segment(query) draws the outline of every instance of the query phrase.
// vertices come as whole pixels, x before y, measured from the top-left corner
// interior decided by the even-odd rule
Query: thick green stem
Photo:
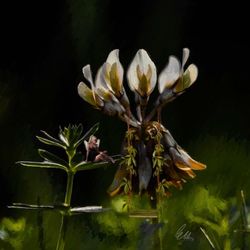
[[[70,171],[70,172],[67,173],[67,184],[65,198],[64,202],[66,206],[70,206],[71,204],[71,199],[73,187],[74,175],[74,173]]]
[[[61,221],[60,230],[58,238],[56,250],[64,250],[65,244],[65,240],[66,232],[68,224],[68,220],[69,216],[68,216],[63,213],[62,213],[61,217]]]
[[[64,212],[63,212],[61,216],[61,222],[59,235],[58,237],[57,246],[56,250],[64,250],[65,243],[65,239],[68,223],[68,221],[69,215]],[[64,203],[69,209],[71,205],[71,199],[73,187],[74,176],[74,172],[69,171],[67,174],[67,184]]]

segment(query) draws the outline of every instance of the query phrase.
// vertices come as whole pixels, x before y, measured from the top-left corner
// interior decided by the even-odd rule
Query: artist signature
[[[179,240],[187,240],[192,241],[194,240],[192,236],[191,237],[191,232],[187,230],[185,230],[186,226],[186,224],[184,224],[180,227],[179,227],[175,235],[176,239]]]

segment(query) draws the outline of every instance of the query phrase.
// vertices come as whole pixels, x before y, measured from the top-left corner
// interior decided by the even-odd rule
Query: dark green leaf
[[[8,206],[8,208],[20,209],[37,210],[55,210],[62,212],[60,211],[65,211],[69,210],[69,207],[68,207],[63,204],[47,205],[28,204],[24,203],[13,203],[13,204]]]
[[[108,166],[113,164],[109,162],[100,162],[96,163],[92,162],[88,162],[82,161],[82,162],[76,165],[74,169],[77,171],[89,170],[103,167],[107,167]]]
[[[42,149],[38,149],[38,151],[39,155],[47,161],[49,161],[53,163],[57,163],[66,167],[66,168],[68,167],[68,163],[66,161],[55,155],[54,154]]]
[[[111,164],[113,163],[104,161],[102,162],[89,162],[83,161],[79,163],[78,163],[74,168],[75,171],[79,171],[95,169],[109,166],[113,166],[116,164]],[[121,158],[120,156],[115,156],[111,157],[113,158],[115,162],[119,162]]]
[[[67,168],[66,167],[62,165],[57,163],[53,163],[48,161],[41,162],[25,161],[21,161],[17,162],[17,163],[23,166],[38,168],[44,168],[57,169],[61,169],[67,171]]]
[[[48,134],[46,131],[41,130],[41,131],[48,139],[57,143],[59,143],[61,142],[57,139]]]
[[[60,142],[56,142],[39,136],[36,136],[38,140],[45,144],[53,146],[62,147],[60,148],[66,149],[66,147]]]

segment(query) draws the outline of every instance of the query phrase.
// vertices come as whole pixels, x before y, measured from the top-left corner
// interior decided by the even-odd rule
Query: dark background
[[[120,48],[120,60],[126,69],[138,49],[143,48],[147,50],[160,72],[167,62],[169,55],[173,54],[181,58],[182,48],[187,46],[191,51],[190,62],[194,62],[199,67],[199,76],[197,81],[188,92],[169,105],[164,111],[163,120],[176,139],[183,147],[195,152],[198,159],[206,163],[209,159],[200,154],[196,143],[196,151],[192,149],[192,143],[199,139],[205,146],[209,137],[209,147],[214,150],[219,140],[224,137],[225,143],[230,140],[243,145],[240,149],[248,151],[250,138],[249,83],[249,14],[244,2],[187,0],[183,1],[145,0],[131,1],[71,0],[61,1],[2,1],[0,5],[0,143],[0,202],[2,214],[12,214],[5,206],[14,201],[22,201],[36,203],[37,196],[41,196],[43,202],[60,201],[62,197],[60,192],[65,181],[63,174],[55,172],[15,168],[15,162],[19,160],[38,160],[36,148],[42,146],[34,139],[41,129],[55,135],[59,132],[57,127],[81,122],[86,130],[99,120],[101,124],[99,135],[102,140],[101,146],[113,154],[118,154],[126,126],[117,119],[104,116],[93,109],[78,96],[76,86],[83,78],[81,71],[82,67],[90,63],[94,73],[105,60],[108,54],[112,49]],[[106,197],[105,189],[112,180],[113,170],[104,171],[80,174],[76,181],[77,188],[72,203],[90,203],[100,197]],[[232,176],[232,180],[227,178],[230,194],[240,187],[242,179]],[[242,166],[239,158],[238,165],[227,166],[240,172],[245,176],[249,175],[248,162]],[[207,177],[202,178],[211,182],[216,171],[208,172],[214,167],[208,164]],[[46,198],[44,189],[45,181],[54,193]],[[226,166],[221,172],[221,176],[229,170]]]

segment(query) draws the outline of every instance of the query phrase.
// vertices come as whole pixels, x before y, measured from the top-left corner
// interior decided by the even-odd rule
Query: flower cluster
[[[134,127],[139,127],[144,120],[147,121],[151,120],[155,111],[174,99],[179,95],[180,95],[195,82],[198,74],[198,68],[193,64],[189,65],[187,69],[184,72],[184,67],[189,56],[189,51],[186,47],[183,51],[183,56],[182,63],[174,56],[169,56],[169,61],[167,65],[160,74],[158,78],[158,89],[160,94],[155,104],[155,109],[145,118],[145,109],[150,95],[153,91],[156,85],[157,79],[157,71],[154,63],[145,50],[141,49],[137,52],[127,71],[128,87],[134,92],[137,109],[137,118],[131,114],[130,103],[123,85],[124,70],[119,60],[119,51],[118,49],[111,51],[106,61],[100,68],[97,73],[94,82],[92,75],[90,65],[83,66],[83,75],[89,83],[90,87],[82,81],[78,86],[78,93],[83,99],[97,109],[98,109],[111,116],[116,115]]]
[[[128,124],[128,130],[125,139],[123,154],[124,158],[118,169],[113,182],[109,189],[109,193],[113,195],[124,189],[125,193],[138,189],[140,192],[153,190],[162,194],[167,194],[170,186],[173,186],[181,188],[186,179],[195,177],[193,170],[202,170],[206,168],[205,165],[194,160],[179,146],[170,133],[161,123],[160,118],[161,111],[164,106],[186,91],[196,80],[198,75],[198,69],[194,64],[190,64],[186,69],[184,69],[190,53],[189,49],[183,48],[182,63],[174,56],[170,56],[167,64],[158,77],[158,88],[159,94],[151,111],[147,112],[147,106],[150,95],[154,90],[157,83],[157,70],[155,65],[145,50],[141,49],[137,52],[127,71],[127,80],[129,88],[135,94],[136,116],[131,112],[130,103],[123,84],[124,76],[124,70],[119,60],[119,50],[113,50],[109,55],[106,61],[100,68],[97,73],[94,82],[89,64],[83,68],[83,75],[89,83],[91,88],[83,82],[79,82],[78,89],[79,95],[92,106],[108,115],[116,115]],[[157,120],[154,119],[157,113]]]

